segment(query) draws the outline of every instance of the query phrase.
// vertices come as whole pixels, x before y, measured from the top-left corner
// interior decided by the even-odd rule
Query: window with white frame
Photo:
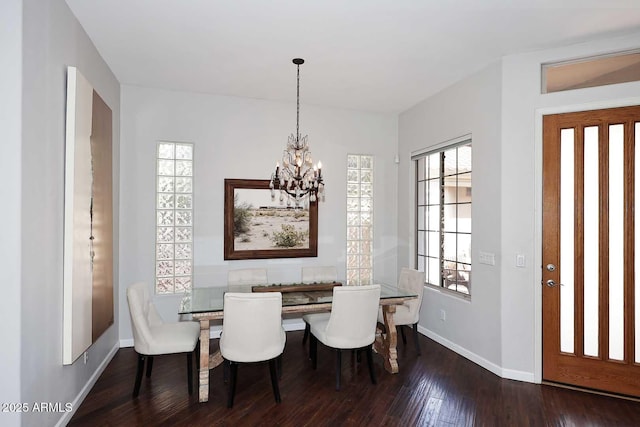
[[[347,285],[364,285],[372,283],[373,271],[373,156],[367,155],[347,155],[347,264],[346,268],[347,280]]]
[[[184,292],[192,288],[193,265],[193,143],[163,142],[157,143],[156,217],[155,286],[156,294],[170,294]]]
[[[466,295],[470,295],[471,283],[471,206],[472,196],[471,161],[472,157],[471,140],[465,139],[464,141],[437,151],[430,152],[412,157],[416,164],[416,201],[416,243],[417,269],[425,272],[427,284],[445,288]]]

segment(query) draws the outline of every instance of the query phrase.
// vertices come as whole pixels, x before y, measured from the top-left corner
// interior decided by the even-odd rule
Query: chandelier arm
[[[292,155],[290,151],[284,151],[283,154],[283,165],[285,165],[287,166],[293,163],[293,160]]]
[[[309,168],[303,173],[302,178],[310,177],[314,178],[313,175],[313,169]]]
[[[301,189],[297,192],[294,190],[290,190],[287,188],[281,188],[281,191],[283,191],[290,196],[296,198],[296,194],[298,194],[300,196],[305,196],[312,191],[309,190],[311,189],[307,189],[303,190]]]
[[[304,163],[308,162],[311,163],[311,152],[308,150],[306,150],[303,155],[303,161]]]

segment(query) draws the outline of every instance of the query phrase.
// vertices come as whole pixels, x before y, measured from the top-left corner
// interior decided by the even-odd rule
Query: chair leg
[[[228,360],[224,360],[223,365],[223,382],[226,384],[228,384],[229,380],[230,366],[230,362]]]
[[[134,398],[138,396],[141,384],[142,377],[144,369],[145,357],[143,355],[136,353],[137,355],[138,361],[135,380],[133,393],[132,395]]]
[[[196,346],[194,350],[195,354],[196,363],[196,367],[199,371],[200,365],[200,342],[198,339]]]
[[[403,326],[398,326],[397,329],[400,329],[403,345],[407,346],[406,345],[406,338]]]
[[[280,403],[281,401],[280,393],[279,388],[278,382],[277,365],[277,358],[275,359],[271,359],[269,362],[271,382],[274,395],[276,403]]]
[[[188,391],[189,395],[193,395],[193,356],[192,352],[188,352],[187,354],[186,352],[187,362],[187,377]]]
[[[309,324],[305,322],[305,328],[302,343],[303,345],[307,343],[306,342],[309,336],[310,330],[310,326]]]
[[[383,333],[386,333],[386,328],[384,324],[385,323],[382,323],[378,322],[377,325],[377,329],[381,329],[379,330]]]
[[[232,409],[234,400],[236,385],[237,374],[238,364],[233,362],[229,362],[230,364],[230,377],[228,389],[228,394],[227,407]]]
[[[372,350],[372,346],[368,346],[366,350],[367,356],[367,362],[368,364],[370,377],[373,384],[377,384],[373,363]]]
[[[146,377],[149,378],[151,377],[152,370],[153,364],[154,359],[153,356],[147,356],[147,360]]]
[[[420,357],[421,353],[419,341],[419,337],[418,328],[417,329],[418,324],[416,323],[414,324],[413,325],[414,339],[417,353]]]
[[[336,390],[340,390],[341,369],[341,356],[342,354],[340,349],[336,349]]]
[[[280,354],[276,359],[277,366],[278,378],[281,379],[282,377],[282,354]]]
[[[310,355],[312,364],[312,368],[315,369],[317,368],[317,338],[312,334],[310,334]]]

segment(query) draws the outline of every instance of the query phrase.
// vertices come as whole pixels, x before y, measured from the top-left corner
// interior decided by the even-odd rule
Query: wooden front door
[[[640,167],[640,106],[544,116],[543,122],[543,251],[542,255],[543,321],[543,380],[640,397],[640,284],[640,276],[636,281],[636,271],[640,272],[640,208],[635,210],[636,200],[640,200],[640,171],[636,172],[636,167]]]

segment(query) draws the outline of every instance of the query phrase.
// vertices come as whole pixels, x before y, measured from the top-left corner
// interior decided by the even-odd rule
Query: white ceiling
[[[301,67],[301,103],[343,108],[392,113],[403,111],[447,86],[505,55],[640,31],[640,1],[636,0],[242,0],[65,0],[122,84],[295,102],[295,66],[290,61],[296,56],[307,60]]]

